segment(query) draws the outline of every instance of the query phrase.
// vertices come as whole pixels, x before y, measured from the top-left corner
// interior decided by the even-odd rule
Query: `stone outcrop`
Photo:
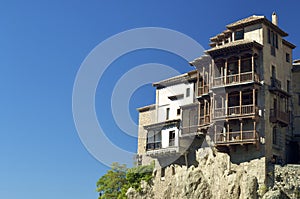
[[[155,170],[153,174],[154,176],[152,184],[150,185],[144,182],[141,183],[142,191],[138,192],[131,188],[128,190],[127,195],[129,199],[147,199],[158,198],[175,199],[179,198],[186,199],[195,198],[226,199],[230,198],[237,199],[252,199],[261,198],[265,199],[278,198],[300,198],[298,194],[300,189],[300,166],[287,166],[283,167],[275,166],[275,180],[274,187],[268,191],[264,184],[259,183],[260,180],[258,176],[263,168],[265,162],[265,158],[250,160],[252,161],[240,163],[239,165],[231,163],[228,154],[216,152],[209,148],[202,148],[197,151],[197,156],[198,166],[191,166],[188,168],[185,166],[173,165],[166,167],[164,171],[160,169]]]
[[[300,165],[287,165],[283,167],[276,165],[275,168],[275,181],[274,186],[271,191],[274,191],[281,192],[281,195],[285,196],[289,196],[286,198],[300,198]]]
[[[129,189],[127,193],[128,198],[142,199],[151,198],[180,198],[184,199],[197,198],[214,198],[218,199],[239,198],[249,198],[253,199],[258,198],[257,192],[258,184],[257,178],[246,171],[244,166],[238,167],[237,165],[229,164],[229,156],[225,153],[214,153],[212,149],[208,148],[203,149],[199,149],[197,153],[197,159],[199,163],[197,167],[191,166],[188,168],[185,166],[173,165],[165,168],[164,175],[162,175],[162,171],[158,170],[154,172],[153,186],[142,183],[142,192],[139,193],[132,189]],[[257,163],[255,162],[251,162],[248,165]]]

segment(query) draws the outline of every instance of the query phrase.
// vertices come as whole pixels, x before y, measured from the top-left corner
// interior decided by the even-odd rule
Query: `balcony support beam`
[[[241,89],[239,93],[240,97],[240,106],[239,109],[240,107],[239,114],[242,114],[242,93]]]
[[[241,69],[241,56],[239,56],[238,63],[238,82],[240,83]]]
[[[228,59],[225,60],[225,65],[224,78],[224,85],[228,84],[227,83],[227,78],[228,64]]]
[[[240,130],[241,138],[239,139],[243,140],[243,121],[241,119],[240,124]]]
[[[229,123],[227,123],[227,131],[226,129],[227,133],[226,132],[227,136],[227,141],[229,141],[230,140],[229,135],[230,133],[229,132],[230,130]]]
[[[228,92],[226,92],[226,95],[225,106],[223,106],[223,105],[222,103],[222,107],[225,107],[225,109],[224,114],[227,115],[228,115],[228,106],[229,108],[228,104],[228,100],[229,96],[228,98]]]
[[[255,98],[256,100],[255,92],[256,94],[255,90],[256,91],[254,87],[253,90],[253,95],[252,93],[253,99],[253,110],[255,114],[255,107],[256,103]]]
[[[251,59],[252,73],[252,81],[254,81],[254,55],[253,53]]]

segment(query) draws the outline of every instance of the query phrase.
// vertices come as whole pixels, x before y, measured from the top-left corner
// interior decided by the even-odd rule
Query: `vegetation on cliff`
[[[127,190],[131,187],[138,191],[141,191],[141,181],[146,181],[144,182],[150,183],[151,182],[154,165],[140,166],[135,167],[131,168],[127,168],[124,164],[120,165],[119,163],[112,163],[110,170],[100,178],[96,184],[97,188],[97,192],[99,192],[99,199],[107,199],[116,198],[120,199],[127,198],[126,195]]]

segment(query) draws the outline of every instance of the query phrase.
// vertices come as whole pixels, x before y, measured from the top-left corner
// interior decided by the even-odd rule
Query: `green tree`
[[[145,166],[140,166],[127,169],[126,165],[117,163],[113,163],[110,170],[98,180],[97,184],[97,190],[99,193],[99,199],[122,199],[126,198],[126,194],[127,190],[131,187],[138,191],[141,191],[141,187],[140,184],[142,180],[146,181],[147,183],[151,183],[153,168],[154,168],[154,164],[149,165]]]
[[[104,175],[100,178],[96,184],[97,186],[97,190],[99,193],[99,199],[117,199],[121,193],[121,190],[123,186],[127,183],[126,176],[127,168],[125,164],[119,165],[121,164],[114,162],[116,163],[112,163],[111,169]]]

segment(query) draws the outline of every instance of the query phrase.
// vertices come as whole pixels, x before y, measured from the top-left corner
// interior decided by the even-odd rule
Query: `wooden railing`
[[[223,86],[224,84],[224,78],[225,80],[224,76],[220,76],[222,77],[218,77],[214,78],[213,85],[214,86]]]
[[[209,86],[207,85],[203,85],[205,86],[198,87],[198,96],[200,96],[204,94],[207,94],[209,91]]]
[[[258,108],[255,105],[251,104],[249,105],[236,106],[228,107],[227,111],[226,113],[225,108],[215,108],[214,113],[214,118],[230,117],[239,116],[247,115],[252,114],[257,114],[257,112]]]
[[[214,118],[219,118],[227,116],[225,114],[225,108],[215,108],[214,111]]]
[[[251,72],[244,72],[244,73],[228,75],[226,77],[226,83],[225,80],[225,76],[218,77],[214,78],[213,85],[214,86],[221,86],[233,84],[237,84],[241,83],[254,81],[258,82],[259,80],[259,75],[255,73]]]
[[[175,146],[175,139],[170,139],[169,142],[169,148],[171,146]]]
[[[186,134],[195,133],[198,131],[198,125],[192,125],[190,126],[182,127],[182,134]]]
[[[256,142],[258,138],[258,134],[256,130],[250,130],[246,131],[242,131],[228,132],[223,132],[219,133],[215,132],[215,143],[218,144],[235,144],[248,142]]]
[[[277,122],[277,121],[281,122],[285,124],[289,124],[290,119],[289,118],[289,112],[285,112],[275,109],[270,109],[270,121],[273,122]]]
[[[205,116],[200,116],[199,121],[199,126],[209,124],[210,122],[210,116],[208,115],[203,115]]]

